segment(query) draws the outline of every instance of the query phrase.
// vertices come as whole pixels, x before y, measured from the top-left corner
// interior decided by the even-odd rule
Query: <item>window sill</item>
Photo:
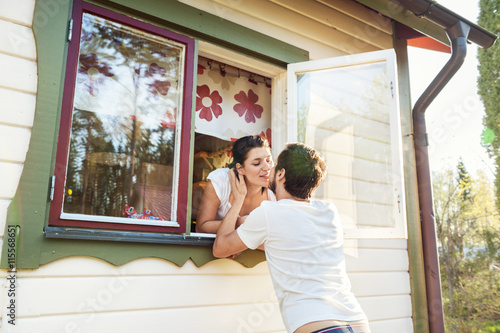
[[[180,227],[179,223],[172,221],[164,221],[143,219],[133,218],[135,219],[119,217],[102,216],[79,214],[73,214],[63,213],[59,216],[61,220],[74,220],[91,222],[110,223],[132,224],[137,225],[159,226],[172,227]]]
[[[44,229],[44,234],[46,238],[65,239],[96,240],[126,242],[154,243],[165,244],[187,245],[208,246],[212,246],[214,241],[215,235],[211,234],[202,234],[198,233],[189,235],[181,234],[164,234],[140,232],[117,231],[73,228],[47,226]]]

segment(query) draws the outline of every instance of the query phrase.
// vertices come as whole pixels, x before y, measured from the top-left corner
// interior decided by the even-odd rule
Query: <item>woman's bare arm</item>
[[[204,191],[200,204],[198,208],[198,212],[196,222],[196,232],[205,233],[216,233],[222,221],[220,220],[216,220],[216,217],[220,201],[210,180],[209,180]]]

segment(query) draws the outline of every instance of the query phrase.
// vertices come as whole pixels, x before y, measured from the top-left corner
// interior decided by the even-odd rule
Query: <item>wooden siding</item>
[[[36,46],[32,29],[34,1],[24,0],[15,2],[9,1],[0,1],[0,59],[0,99],[2,106],[0,113],[0,141],[1,145],[0,154],[0,231],[3,237],[7,208],[15,194],[24,164],[31,136],[31,130],[33,123],[37,86]]]
[[[392,25],[390,20],[360,4],[353,1],[325,0],[312,1],[294,0],[270,0],[242,1],[218,0],[179,0],[182,2],[279,39],[308,50],[311,59],[320,59],[393,47]],[[413,332],[412,309],[407,240],[373,240],[346,240],[347,266],[354,290],[371,321],[372,332]],[[390,167],[390,161],[376,161],[376,156],[371,160],[354,156],[352,152],[344,152],[350,145],[336,144],[327,146],[333,149],[334,159],[346,156],[356,163],[353,169],[345,170],[340,174],[331,176],[333,182],[361,181],[368,186],[380,183],[378,179],[369,179],[374,173],[360,177],[362,166],[369,166],[374,164],[383,169]],[[387,115],[371,114],[363,120],[368,130],[362,130],[364,136],[374,137],[373,144],[389,149],[390,141],[387,128],[388,124]],[[335,130],[337,124],[328,124],[320,118],[321,126],[315,127],[315,133],[320,131],[319,127],[325,127],[329,130]],[[381,209],[379,216],[387,216],[391,214],[392,206],[380,205]],[[349,202],[340,200],[337,194],[336,201],[339,210],[345,205],[349,206]],[[357,134],[339,132],[338,137]],[[385,221],[379,219],[373,222],[383,226]],[[341,196],[350,194],[348,188]],[[347,206],[345,210],[353,210]],[[392,205],[392,199],[387,202]]]
[[[318,59],[356,53],[368,52],[392,47],[392,28],[390,20],[353,1],[337,1],[265,0],[239,1],[225,0],[179,0],[182,2],[234,22],[294,45],[309,50],[311,59]]]
[[[119,267],[113,266],[103,261],[84,257],[73,257],[56,261],[34,270],[21,270],[18,274],[17,288],[18,294],[17,330],[25,332],[64,332],[68,331],[103,332],[191,332],[195,331],[216,332],[284,332],[266,264],[262,263],[250,269],[228,260],[215,260],[198,269],[190,260],[180,268],[166,261],[157,259],[139,259]],[[310,51],[311,59],[317,59],[392,47],[392,30],[389,20],[353,1],[326,0],[309,2],[277,0],[230,1],[184,0],[185,3]],[[0,30],[23,36],[23,43],[7,41],[4,33],[0,40],[0,100],[6,101],[5,112],[0,112],[0,134],[5,130],[20,139],[9,142],[13,147],[0,153],[0,223],[4,223],[7,207],[15,193],[23,165],[32,124],[36,93],[36,53],[31,31],[34,0],[13,1],[0,0]],[[347,268],[354,291],[370,319],[372,332],[413,332],[407,240],[401,239],[373,240],[347,239],[345,248]],[[4,304],[6,294],[0,293],[0,304]],[[2,271],[1,279],[5,282],[6,272]]]
[[[213,261],[198,269],[190,260],[182,267],[157,259],[139,259],[119,267],[114,266],[102,261],[84,257],[60,259],[35,270],[22,270],[18,272],[18,306],[16,329],[25,332],[63,332],[67,330],[90,332],[197,332],[285,332],[266,262],[261,263],[250,270],[235,262],[226,259]],[[404,333],[412,331],[408,262],[405,240],[347,240],[345,245],[346,265],[354,291],[370,319],[373,332],[391,331]]]

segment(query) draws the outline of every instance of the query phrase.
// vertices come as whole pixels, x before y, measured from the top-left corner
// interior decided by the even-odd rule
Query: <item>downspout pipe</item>
[[[425,274],[429,328],[430,333],[445,333],[441,288],[438,251],[434,215],[432,189],[431,177],[429,164],[428,141],[426,130],[425,111],[435,98],[463,64],[467,51],[467,38],[471,27],[462,21],[458,21],[455,25],[445,30],[450,40],[452,52],[449,60],[417,101],[413,109],[413,125],[418,191],[421,223],[423,258],[425,269]]]

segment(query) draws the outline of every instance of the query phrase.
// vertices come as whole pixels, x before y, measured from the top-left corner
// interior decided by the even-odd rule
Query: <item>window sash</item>
[[[315,147],[326,157],[328,168],[327,179],[316,192],[316,198],[331,201],[336,204],[344,224],[344,235],[349,238],[406,238],[406,220],[404,198],[401,137],[396,72],[396,59],[393,49],[292,64],[288,65],[287,82],[287,120],[287,142],[302,141]],[[385,73],[387,80],[384,90],[375,94],[375,99],[381,99],[380,111],[373,107],[363,109],[363,98],[367,99],[367,93],[361,94],[363,87],[370,87],[371,73]],[[336,94],[342,88],[343,94]],[[326,86],[332,86],[329,92]]]
[[[194,39],[168,31],[82,1],[75,1],[73,15],[73,32],[72,41],[69,45],[65,85],[61,114],[58,147],[56,159],[55,183],[53,184],[54,196],[51,206],[49,221],[49,225],[75,226],[80,227],[151,231],[158,232],[186,232],[188,195],[190,142],[191,136],[191,119],[194,58]],[[172,185],[173,189],[172,202],[172,218],[167,221],[161,221],[130,219],[121,217],[97,216],[63,212],[63,204],[66,180],[66,171],[69,153],[69,140],[71,133],[71,129],[74,89],[76,82],[76,71],[79,61],[78,59],[82,19],[83,13],[87,13],[101,17],[107,20],[135,28],[150,34],[159,36],[158,39],[168,39],[185,49],[184,60],[180,67],[184,80],[179,87],[180,102],[175,129],[175,145],[174,168]]]

